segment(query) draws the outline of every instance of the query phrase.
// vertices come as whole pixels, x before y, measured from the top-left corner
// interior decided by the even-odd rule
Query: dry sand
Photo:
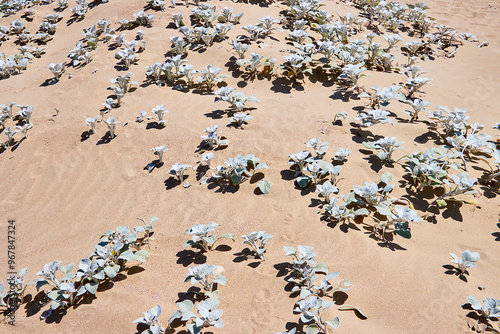
[[[40,312],[32,314],[23,306],[16,312],[16,327],[0,326],[0,333],[136,333],[136,325],[131,322],[159,303],[163,309],[161,320],[165,325],[180,295],[191,286],[183,281],[191,262],[181,256],[185,230],[196,223],[218,222],[218,233],[232,232],[238,238],[229,251],[215,251],[206,255],[206,263],[224,266],[228,285],[220,287],[220,307],[223,311],[224,329],[209,329],[214,333],[274,333],[290,329],[299,317],[292,312],[295,298],[290,298],[277,266],[287,261],[281,246],[314,245],[318,260],[355,284],[344,303],[358,306],[369,318],[361,321],[352,311],[327,310],[330,318],[337,314],[342,321],[337,333],[468,333],[466,296],[500,298],[499,235],[499,204],[497,194],[485,190],[477,206],[463,205],[457,210],[442,210],[434,222],[412,223],[412,239],[397,238],[385,248],[361,229],[345,229],[322,222],[314,204],[318,194],[297,190],[289,178],[288,154],[305,149],[304,141],[317,137],[331,144],[325,158],[330,159],[339,146],[353,151],[341,173],[340,193],[346,193],[353,185],[377,180],[382,172],[391,171],[399,181],[405,170],[400,166],[374,170],[350,124],[363,99],[342,100],[337,83],[305,81],[302,85],[282,86],[280,79],[247,81],[233,75],[225,80],[229,86],[242,88],[246,94],[254,94],[261,100],[244,130],[227,127],[227,116],[213,117],[226,105],[213,103],[213,95],[175,91],[172,87],[142,86],[124,97],[122,106],[109,113],[128,126],[118,128],[116,138],[105,144],[97,144],[107,131],[105,124],[98,124],[97,133],[82,141],[86,117],[98,115],[102,104],[111,93],[109,80],[129,71],[115,69],[114,53],[102,42],[93,53],[93,61],[83,68],[66,70],[74,76],[64,75],[56,85],[41,85],[52,76],[47,64],[66,61],[68,53],[82,36],[81,31],[104,17],[115,23],[144,8],[145,0],[114,0],[91,9],[83,21],[66,26],[70,14],[67,8],[45,55],[29,64],[27,71],[0,82],[0,101],[34,105],[31,135],[14,150],[8,149],[0,155],[1,184],[0,211],[1,248],[6,250],[7,219],[16,219],[17,269],[29,266],[28,280],[32,280],[45,263],[56,260],[76,263],[90,253],[102,233],[117,226],[136,226],[138,217],[158,216],[149,259],[138,272],[126,274],[87,303],[69,309],[64,317],[40,322]],[[427,111],[438,105],[469,108],[471,121],[486,124],[485,131],[498,139],[500,132],[490,127],[499,121],[500,89],[500,6],[493,0],[462,1],[428,0],[428,13],[442,23],[476,35],[480,41],[489,41],[489,47],[477,48],[475,43],[465,43],[451,59],[440,57],[420,63],[432,80],[421,97],[432,101]],[[253,194],[257,184],[245,183],[235,192],[198,184],[193,171],[188,172],[191,188],[165,185],[170,165],[176,162],[194,164],[202,130],[217,123],[231,142],[226,149],[215,152],[214,165],[238,154],[252,153],[270,165],[264,176],[274,184],[268,196]],[[148,44],[137,65],[131,66],[132,78],[143,85],[146,66],[166,60],[164,55],[170,48],[169,38],[179,33],[169,27],[171,13],[182,11],[186,18],[192,7],[178,6],[156,14],[152,28],[141,27]],[[405,142],[397,157],[434,146],[433,139],[421,135],[428,131],[425,123],[410,124],[394,120],[396,125],[376,125],[368,129],[375,135],[391,135]],[[237,262],[235,253],[242,251],[241,235],[262,229],[274,235],[266,253],[267,260],[253,269],[250,260]],[[229,32],[230,39],[245,32],[240,26],[255,23],[264,15],[278,18],[284,4],[233,3],[225,1],[212,4],[233,7],[236,13],[245,12],[240,24]],[[467,248],[482,253],[477,268],[472,269],[467,283],[445,272],[443,265],[450,264],[449,252],[460,253]],[[187,59],[198,70],[212,63],[229,73],[227,63],[233,54],[226,40],[201,53],[189,52]],[[277,32],[264,40],[264,49],[252,43],[249,51],[274,56],[281,64],[288,48],[285,32]],[[169,111],[165,129],[146,129],[146,123],[133,122],[141,110],[149,111],[158,104],[164,104]],[[363,86],[387,86],[401,82],[405,76],[371,71],[370,76],[360,79]],[[166,143],[165,165],[149,174],[142,168],[154,158],[149,148]],[[326,11],[359,14],[358,10],[345,3],[324,0]],[[35,20],[28,24],[33,31],[44,15],[51,13],[55,4],[37,7]],[[342,126],[329,126],[323,135],[320,130],[330,124],[336,112],[344,110],[350,114]],[[405,105],[394,101],[388,109],[406,120]],[[0,281],[6,281],[6,251],[0,251]],[[3,42],[0,52],[15,53],[13,42]],[[0,25],[7,25],[21,13],[0,20]],[[425,214],[426,203],[415,202],[416,209]],[[404,187],[394,189],[395,196],[407,195]],[[133,38],[138,28],[126,32],[127,41]],[[61,111],[56,117],[54,107]]]

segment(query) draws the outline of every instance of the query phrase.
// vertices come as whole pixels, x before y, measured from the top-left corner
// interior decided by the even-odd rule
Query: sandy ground
[[[196,223],[218,222],[218,233],[234,232],[237,242],[227,242],[231,250],[215,251],[195,259],[195,264],[206,263],[224,266],[228,284],[219,288],[225,328],[206,331],[216,333],[276,333],[292,328],[299,318],[292,313],[295,298],[290,298],[279,270],[287,260],[281,246],[314,245],[318,260],[354,283],[345,303],[357,306],[369,319],[361,320],[351,311],[328,310],[329,318],[338,315],[342,321],[338,333],[468,333],[466,296],[500,298],[499,200],[496,193],[485,189],[477,207],[469,205],[443,211],[433,219],[412,224],[412,239],[398,238],[387,247],[370,238],[364,230],[324,224],[317,213],[317,194],[293,187],[286,155],[305,149],[304,142],[314,137],[330,142],[327,161],[340,146],[353,151],[341,173],[340,194],[348,192],[353,185],[378,180],[380,174],[389,170],[401,181],[403,167],[376,167],[362,151],[359,137],[351,132],[355,108],[366,104],[362,99],[344,99],[337,83],[306,79],[302,85],[290,85],[279,79],[250,81],[232,74],[225,82],[261,99],[244,131],[228,126],[227,116],[218,112],[227,106],[214,103],[214,96],[145,84],[145,66],[166,60],[164,55],[170,48],[169,37],[179,34],[171,26],[171,13],[182,11],[186,18],[192,7],[179,6],[157,13],[152,27],[142,27],[148,47],[129,71],[141,87],[124,96],[122,106],[109,113],[128,126],[118,128],[116,139],[100,144],[107,130],[103,122],[97,125],[97,133],[82,141],[86,117],[98,115],[102,104],[111,93],[109,80],[128,71],[116,67],[115,51],[101,43],[93,53],[93,62],[80,69],[70,68],[57,84],[42,85],[52,77],[47,64],[66,61],[67,55],[81,37],[81,31],[104,17],[115,23],[144,8],[145,1],[114,0],[91,9],[83,21],[67,25],[70,14],[67,8],[45,55],[32,61],[27,71],[0,82],[0,103],[31,104],[35,109],[30,137],[15,148],[0,153],[1,186],[0,215],[1,246],[6,249],[7,220],[16,219],[16,270],[29,266],[28,280],[32,280],[45,263],[56,260],[76,263],[90,253],[102,233],[117,226],[136,226],[138,217],[158,216],[148,262],[98,291],[96,298],[68,310],[65,316],[41,322],[32,302],[24,305],[16,312],[16,327],[0,326],[1,333],[137,333],[133,320],[159,303],[163,310],[161,321],[166,324],[182,292],[191,286],[183,282],[189,266],[194,265],[181,246],[187,238],[183,232]],[[439,105],[469,108],[472,122],[486,124],[485,131],[498,139],[500,132],[490,128],[499,120],[500,64],[500,6],[493,1],[428,0],[429,12],[438,21],[489,42],[489,47],[477,48],[475,43],[465,43],[451,59],[440,57],[420,63],[432,80],[421,97],[432,101],[427,111]],[[215,152],[214,166],[238,154],[252,153],[270,165],[264,176],[273,183],[270,195],[255,195],[256,184],[243,183],[239,189],[226,190],[197,183],[194,171],[189,172],[190,189],[171,185],[168,170],[175,161],[194,165],[203,129],[217,123],[231,142],[226,149]],[[424,123],[407,124],[394,118],[395,125],[381,124],[368,129],[375,135],[391,135],[405,142],[397,157],[435,146]],[[233,7],[236,13],[245,12],[240,24],[231,30],[230,39],[246,32],[240,26],[255,23],[264,15],[278,18],[285,4],[234,3],[225,1],[213,4]],[[244,247],[239,236],[263,229],[274,236],[268,247],[266,261],[253,269],[254,260],[235,260]],[[226,40],[201,53],[189,52],[187,59],[198,70],[211,63],[229,73],[228,60],[234,56]],[[444,265],[450,264],[449,251],[458,254],[467,249],[480,252],[481,258],[466,282],[445,273]],[[275,56],[281,64],[288,48],[285,32],[276,32],[265,40],[263,49],[252,43],[249,52]],[[156,129],[134,121],[141,110],[149,111],[158,104],[164,104],[168,110],[166,128]],[[401,74],[372,72],[360,82],[366,87],[397,84],[405,79]],[[143,167],[154,159],[150,148],[166,143],[165,165],[149,174]],[[359,13],[351,4],[323,1],[329,13]],[[34,31],[44,15],[52,13],[54,5],[36,6],[36,19],[27,25]],[[400,119],[407,119],[405,104],[394,102],[388,108]],[[342,126],[330,125],[335,112],[346,110],[349,116]],[[6,281],[7,262],[6,251],[0,251],[0,281]],[[426,215],[427,201],[414,201],[415,208]],[[16,46],[5,41],[0,52],[14,53]],[[404,186],[395,188],[396,196],[409,196]],[[7,25],[21,13],[0,20],[0,25]],[[134,37],[138,28],[126,32],[127,41]]]

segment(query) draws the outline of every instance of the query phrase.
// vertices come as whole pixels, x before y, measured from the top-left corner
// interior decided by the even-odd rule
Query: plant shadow
[[[454,275],[459,277],[460,279],[466,283],[468,282],[467,277],[464,275],[469,275],[469,273],[466,269],[463,273],[454,266],[452,265],[443,265],[442,267],[447,270],[444,273],[448,275]]]
[[[185,267],[187,267],[192,264],[195,264],[200,265],[206,263],[207,258],[205,254],[201,252],[196,252],[192,250],[185,250],[187,249],[180,251],[175,255],[178,257],[177,264],[181,264]]]
[[[256,261],[246,264],[250,267],[254,268],[258,267],[261,263],[261,261],[255,253],[255,252],[246,247],[241,251],[233,254],[235,257],[232,262],[239,263],[252,259],[256,260]]]

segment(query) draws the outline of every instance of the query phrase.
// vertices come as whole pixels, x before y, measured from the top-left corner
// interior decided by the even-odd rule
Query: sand
[[[98,292],[95,298],[68,309],[64,316],[41,321],[33,299],[38,293],[30,286],[28,302],[16,312],[15,328],[1,323],[1,333],[137,333],[137,326],[131,322],[158,303],[162,308],[161,321],[166,324],[179,298],[191,285],[183,282],[189,267],[204,262],[225,267],[228,285],[219,287],[224,329],[208,329],[203,333],[275,333],[293,328],[300,318],[292,312],[297,298],[291,298],[280,270],[287,261],[281,246],[314,245],[318,260],[354,283],[344,303],[357,306],[369,319],[362,320],[351,311],[337,311],[335,306],[324,313],[331,317],[339,315],[341,323],[338,333],[468,333],[466,296],[500,298],[499,200],[496,193],[482,187],[478,206],[464,204],[459,209],[444,209],[434,218],[411,224],[412,239],[395,238],[389,245],[375,241],[361,226],[347,229],[320,221],[316,193],[297,189],[291,181],[287,155],[305,149],[304,142],[314,137],[331,143],[325,159],[329,160],[340,146],[353,151],[341,171],[340,194],[348,192],[354,185],[376,180],[388,170],[400,181],[405,170],[399,165],[378,167],[371,163],[350,123],[365,100],[343,98],[339,84],[306,79],[301,84],[291,85],[280,79],[245,80],[229,71],[228,62],[234,55],[226,39],[203,52],[188,52],[187,60],[198,70],[212,63],[230,75],[224,82],[260,99],[245,130],[228,127],[223,103],[214,104],[214,95],[145,84],[145,67],[166,60],[164,55],[170,48],[169,38],[178,34],[171,24],[170,14],[181,11],[188,16],[192,7],[177,6],[155,14],[153,26],[125,31],[127,40],[132,39],[138,29],[143,29],[148,46],[128,71],[118,67],[115,52],[102,42],[93,53],[93,62],[79,69],[69,67],[59,82],[50,85],[49,63],[68,61],[67,54],[81,37],[81,30],[104,18],[116,23],[142,9],[146,1],[114,0],[90,9],[84,20],[67,25],[71,13],[66,9],[45,55],[32,61],[23,73],[0,81],[0,103],[30,104],[35,107],[28,139],[0,154],[1,185],[0,214],[1,247],[5,250],[8,219],[16,219],[16,271],[29,266],[28,281],[48,262],[77,263],[91,252],[102,233],[117,226],[136,226],[138,217],[158,216],[149,260]],[[498,122],[500,76],[500,6],[491,0],[463,1],[427,0],[428,13],[440,23],[449,25],[461,32],[470,32],[490,45],[479,49],[476,43],[465,43],[452,58],[439,57],[419,63],[433,80],[421,97],[432,102],[427,111],[439,105],[468,108],[472,122],[485,123],[485,132],[499,138],[500,132],[490,127]],[[254,154],[270,166],[263,174],[273,184],[269,195],[256,195],[256,184],[246,183],[226,191],[216,186],[199,184],[192,169],[188,174],[189,189],[169,182],[169,167],[177,161],[195,166],[203,129],[216,123],[231,142],[226,149],[215,152],[214,166],[238,154]],[[125,95],[122,106],[108,114],[129,125],[118,127],[117,136],[108,143],[100,143],[108,128],[99,122],[97,133],[82,141],[86,117],[98,116],[101,105],[111,93],[109,80],[129,71],[141,87]],[[375,135],[394,136],[405,143],[397,157],[435,146],[425,123],[406,123],[405,105],[394,100],[389,107],[395,124],[378,124],[368,129]],[[183,232],[196,223],[204,224],[218,222],[217,234],[233,232],[237,242],[224,241],[231,249],[213,251],[191,262],[181,247],[187,237]],[[268,15],[278,18],[285,4],[213,2],[218,7],[228,6],[246,15],[228,34],[231,39],[246,32],[240,28]],[[245,247],[240,236],[263,229],[274,236],[268,246],[266,261],[255,267],[253,259],[238,261],[238,255]],[[477,268],[471,269],[466,282],[445,272],[443,265],[451,265],[449,251],[458,254],[467,249],[481,253]],[[286,32],[274,32],[260,49],[253,41],[248,52],[277,57],[279,64],[289,48]],[[166,128],[158,129],[134,121],[141,110],[149,110],[161,103],[168,109]],[[370,71],[370,76],[359,80],[364,87],[387,86],[404,81],[402,74]],[[149,149],[166,143],[165,165],[149,174],[144,167],[155,158]],[[359,14],[349,3],[324,1],[326,11]],[[32,32],[54,5],[36,6],[35,21],[27,23]],[[7,251],[0,251],[0,281],[6,282]],[[330,124],[338,111],[347,111],[349,117],[341,126]],[[0,52],[13,53],[17,47],[9,40],[0,47]],[[413,202],[421,215],[429,214],[425,201]],[[404,185],[393,190],[395,196],[409,196]],[[0,19],[0,25],[7,25],[20,14]],[[474,177],[480,176],[482,171],[471,169]]]

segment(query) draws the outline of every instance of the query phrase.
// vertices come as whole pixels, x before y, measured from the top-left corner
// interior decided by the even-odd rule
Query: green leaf
[[[257,183],[257,184],[260,190],[263,194],[269,194],[271,185],[272,185],[271,182],[265,179],[262,180]]]
[[[305,188],[310,183],[311,179],[309,176],[300,176],[295,179],[295,180],[298,186],[302,188]]]
[[[448,206],[447,205],[447,204],[445,200],[436,200],[436,202],[440,208]]]
[[[231,177],[231,181],[233,185],[239,185],[244,179],[244,177],[240,175],[232,175]]]
[[[395,233],[399,235],[404,238],[409,239],[411,238],[411,231],[410,231],[408,222],[404,222],[402,223],[396,223],[395,226]]]

